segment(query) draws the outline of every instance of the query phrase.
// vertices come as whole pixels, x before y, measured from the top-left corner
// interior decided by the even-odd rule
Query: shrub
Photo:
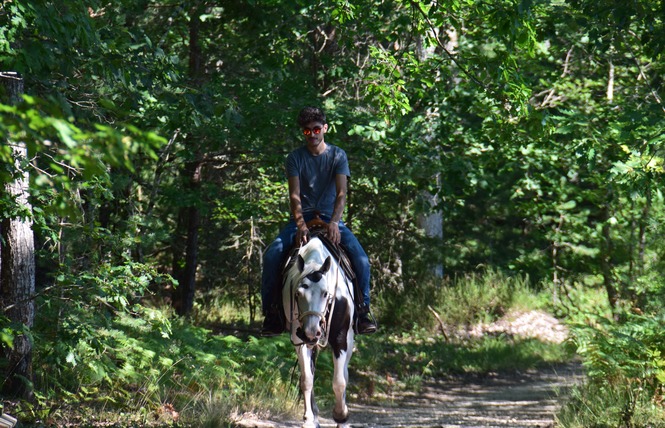
[[[561,411],[559,418],[565,426],[650,426],[655,420],[665,425],[665,410],[662,406],[665,380],[665,331],[662,327],[665,317],[665,313],[661,308],[657,313],[643,314],[626,313],[622,316],[623,321],[619,323],[598,316],[593,324],[575,324],[572,329],[573,340],[581,357],[588,374],[588,384],[581,387]]]

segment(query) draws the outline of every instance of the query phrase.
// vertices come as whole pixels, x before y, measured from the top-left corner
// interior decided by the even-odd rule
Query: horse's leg
[[[314,376],[314,364],[313,351],[303,344],[296,347],[301,374],[300,387],[303,395],[304,403],[303,428],[319,428],[318,417],[318,409],[315,403],[313,390]]]
[[[346,389],[348,381],[348,367],[353,350],[354,343],[353,332],[351,328],[347,340],[348,349],[334,352],[333,359],[334,364],[333,385],[333,389],[335,396],[335,405],[333,411],[333,420],[338,423],[338,427],[342,427],[348,419],[349,414],[346,402]]]
[[[333,377],[333,389],[335,396],[335,405],[333,409],[333,419],[338,423],[338,427],[343,427],[348,418],[348,408],[346,404],[346,389],[348,381],[348,365],[350,361],[354,345],[354,332],[352,327],[352,323],[354,308],[350,298],[343,298],[337,297],[335,308],[330,325],[330,334],[329,343],[332,349],[333,355],[334,370]]]

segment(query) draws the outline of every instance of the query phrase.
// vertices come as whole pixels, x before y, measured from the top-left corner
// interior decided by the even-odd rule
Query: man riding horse
[[[347,182],[350,172],[347,156],[344,150],[331,144],[327,144],[324,139],[328,126],[323,110],[313,107],[306,107],[299,112],[298,121],[306,140],[306,144],[290,153],[286,160],[286,170],[288,181],[291,219],[265,251],[263,258],[262,289],[262,307],[265,318],[262,329],[262,335],[281,334],[284,330],[284,320],[280,308],[281,270],[287,255],[294,244],[299,245],[307,243],[309,233],[308,222],[318,217],[328,224],[327,233],[329,240],[343,247],[350,259],[362,297],[356,298],[357,313],[356,328],[358,334],[366,334],[375,332],[377,328],[369,310],[370,300],[370,269],[368,256],[353,233],[344,224],[342,217],[346,202]]]

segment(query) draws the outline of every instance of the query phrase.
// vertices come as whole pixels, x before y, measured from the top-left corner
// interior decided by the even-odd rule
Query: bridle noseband
[[[336,296],[339,279],[339,266],[338,264],[335,274],[335,285],[332,293],[328,293],[327,301],[323,312],[308,310],[310,311],[301,311],[300,304],[297,298],[294,299],[295,290],[291,291],[291,296],[299,313],[298,320],[299,326],[296,331],[296,335],[309,347],[316,346],[320,348],[325,348],[328,343],[328,327],[333,314],[336,300]],[[302,327],[303,319],[307,316],[313,316],[311,315],[320,317],[320,324],[322,331],[321,337],[314,344],[309,344]],[[301,281],[296,282],[301,284]]]

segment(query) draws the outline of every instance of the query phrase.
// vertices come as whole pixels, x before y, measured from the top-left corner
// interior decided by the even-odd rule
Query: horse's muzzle
[[[313,338],[308,337],[305,333],[303,329],[300,326],[296,331],[296,336],[300,339],[301,339],[304,344],[309,347],[313,347],[317,345],[319,341],[320,337],[320,335],[316,336]]]
[[[307,346],[314,346],[318,345],[320,340],[324,337],[325,327],[325,319],[321,313],[312,312],[300,317],[300,327],[297,329],[296,334]]]

